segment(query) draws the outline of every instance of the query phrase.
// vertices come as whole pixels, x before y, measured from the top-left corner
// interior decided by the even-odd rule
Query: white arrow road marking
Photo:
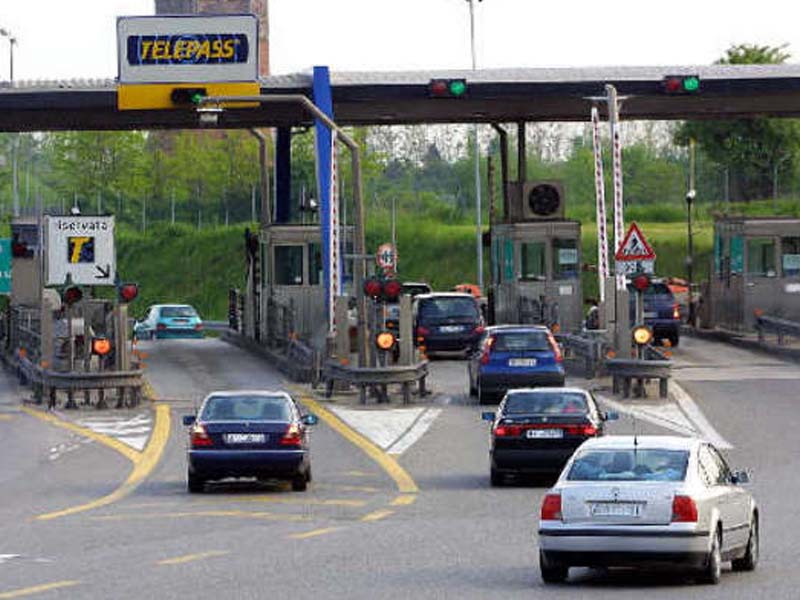
[[[390,454],[401,454],[413,445],[417,440],[421,438],[440,413],[442,409],[426,408],[410,408],[379,410],[369,410],[337,407],[329,407],[336,416]]]
[[[22,556],[19,554],[0,554],[0,564],[2,564],[16,558],[18,558]]]
[[[132,418],[122,417],[92,417],[80,420],[77,423],[96,432],[111,436],[139,451],[143,450],[149,437],[152,427],[152,417],[147,413],[142,413]]]
[[[733,448],[733,445],[723,438],[714,428],[688,393],[679,385],[675,382],[671,380],[670,385],[673,397],[681,409],[700,431],[703,438],[713,443],[717,448],[728,449]]]

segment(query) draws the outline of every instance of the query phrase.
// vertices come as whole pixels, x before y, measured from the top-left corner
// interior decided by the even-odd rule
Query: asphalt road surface
[[[323,421],[312,434],[314,480],[307,493],[294,493],[285,485],[228,484],[213,486],[203,495],[189,495],[185,488],[185,432],[179,421],[208,392],[220,388],[284,388],[283,378],[263,362],[216,339],[148,342],[148,375],[158,398],[168,405],[172,420],[163,453],[140,485],[126,487],[133,460],[94,440],[35,418],[19,407],[27,391],[16,387],[5,373],[0,379],[0,598],[30,597],[43,598],[315,598],[641,598],[796,598],[800,580],[796,566],[800,528],[796,498],[800,497],[800,440],[795,429],[800,373],[797,366],[727,346],[685,338],[676,354],[676,375],[710,428],[732,446],[726,452],[733,466],[753,470],[752,488],[762,508],[762,561],[756,573],[725,573],[719,587],[697,586],[689,578],[668,574],[573,569],[566,585],[544,586],[539,579],[535,533],[539,504],[546,487],[543,482],[527,482],[498,489],[488,486],[488,425],[480,420],[480,409],[466,395],[465,363],[445,360],[434,364],[439,414],[421,438],[397,459],[419,488],[417,494],[403,493],[393,475]],[[674,432],[667,421],[636,419],[639,432]],[[667,410],[657,400],[632,403],[641,412]],[[611,426],[611,432],[631,432],[634,422],[627,416]],[[122,416],[137,426],[144,421],[135,411]]]

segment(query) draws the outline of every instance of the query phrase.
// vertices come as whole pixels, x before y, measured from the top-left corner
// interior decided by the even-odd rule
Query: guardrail
[[[565,349],[567,357],[575,357],[581,361],[584,372],[588,378],[595,378],[602,367],[607,343],[605,336],[606,332],[598,330],[583,335],[571,334],[558,334],[555,336],[557,340]]]
[[[613,378],[613,392],[617,394],[622,393],[623,397],[628,398],[631,392],[631,386],[633,379],[639,383],[636,387],[637,396],[644,396],[644,382],[653,379],[659,379],[659,395],[662,399],[668,396],[668,381],[671,375],[672,361],[666,360],[614,359],[605,359],[605,367],[607,371]]]
[[[771,332],[777,334],[777,341],[778,345],[784,345],[786,336],[791,336],[800,338],[800,323],[784,319],[762,315],[756,318],[756,327],[759,343],[765,343],[765,334]]]
[[[335,381],[344,381],[359,388],[359,399],[361,404],[367,404],[367,388],[373,386],[379,389],[379,402],[384,401],[388,402],[387,384],[402,384],[403,404],[411,404],[411,384],[417,382],[420,397],[424,397],[427,393],[426,388],[426,379],[428,375],[428,361],[424,360],[409,366],[365,367],[353,367],[332,362],[324,365],[322,372],[322,378],[325,382],[326,390],[326,397],[330,397],[333,392]]]

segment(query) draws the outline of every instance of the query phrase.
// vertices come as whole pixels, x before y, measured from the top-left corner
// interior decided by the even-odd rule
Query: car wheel
[[[720,582],[721,572],[721,535],[718,528],[712,540],[712,546],[706,561],[706,565],[700,575],[700,582],[708,584],[715,585]]]
[[[309,483],[312,481],[312,473],[310,465],[306,471],[306,476],[305,474],[306,480],[306,482]]]
[[[478,396],[478,391],[477,387],[472,384],[471,378],[470,377],[469,389],[469,393],[470,397],[474,397]]]
[[[748,544],[745,553],[743,557],[732,561],[732,569],[735,571],[752,571],[756,568],[759,558],[759,537],[758,518],[754,514],[751,523]]]
[[[304,473],[302,473],[293,478],[291,484],[292,490],[298,492],[306,491],[308,483],[307,475]]]
[[[490,482],[492,487],[501,487],[504,483],[504,476],[493,468],[491,468],[490,473]]]
[[[187,473],[187,488],[189,493],[199,493],[203,492],[204,488],[205,480],[192,473]]]
[[[541,577],[544,582],[549,584],[554,583],[562,583],[567,579],[569,567],[555,563],[549,559],[544,551],[540,550],[539,555],[539,560]]]

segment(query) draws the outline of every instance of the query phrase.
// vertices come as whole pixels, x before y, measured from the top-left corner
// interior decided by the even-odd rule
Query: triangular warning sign
[[[631,225],[615,255],[615,260],[620,261],[655,260],[657,256],[634,221]]]

